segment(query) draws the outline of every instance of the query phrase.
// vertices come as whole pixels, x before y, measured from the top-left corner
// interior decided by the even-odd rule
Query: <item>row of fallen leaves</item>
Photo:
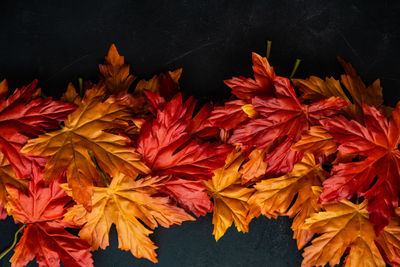
[[[398,203],[400,170],[400,105],[394,109],[383,105],[382,92],[379,79],[367,87],[350,64],[339,59],[345,71],[340,81],[330,78],[289,79],[277,76],[265,57],[252,53],[254,78],[237,77],[224,81],[232,90],[233,97],[222,105],[206,104],[196,112],[196,102],[193,97],[185,99],[179,91],[180,69],[168,72],[137,82],[113,44],[100,69],[100,80],[95,84],[88,81],[80,84],[78,92],[71,82],[60,101],[42,97],[36,81],[9,94],[6,80],[0,84],[0,219],[11,214],[23,233],[10,260],[13,266],[23,266],[35,258],[40,266],[59,266],[60,259],[65,266],[93,266],[90,250],[105,249],[109,244],[109,231],[112,224],[116,225],[120,249],[130,251],[136,257],[142,257],[157,262],[154,244],[149,236],[157,226],[168,227],[213,212],[214,236],[217,241],[233,223],[240,232],[248,232],[251,219],[262,215],[274,218],[281,216],[293,217],[292,229],[299,249],[305,248],[302,266],[336,265],[346,255],[345,266],[385,266],[385,262],[400,267],[400,236]],[[80,228],[79,237],[68,232],[66,228]],[[127,91],[135,83],[133,94]]]

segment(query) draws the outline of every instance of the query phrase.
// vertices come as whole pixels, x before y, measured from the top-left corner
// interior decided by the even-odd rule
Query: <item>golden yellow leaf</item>
[[[105,64],[100,64],[99,68],[104,80],[107,90],[108,94],[113,94],[128,90],[131,85],[135,79],[135,77],[129,74],[130,69],[128,64],[124,64],[124,57],[119,55],[116,46],[112,44],[105,59]]]
[[[333,139],[333,138],[325,128],[321,126],[311,126],[309,130],[302,134],[301,139],[295,144],[292,147],[293,150],[311,153],[313,153],[319,156],[331,154],[337,152],[337,146]]]
[[[374,266],[384,267],[385,263],[375,243],[375,233],[372,225],[369,220],[368,213],[366,209],[367,204],[366,200],[360,204],[354,204],[346,199],[339,202],[323,204],[324,211],[311,215],[304,224],[303,228],[322,235],[314,239],[311,245],[305,248],[303,255],[304,259],[302,265],[303,267],[312,266],[324,266],[329,263],[331,267],[340,263],[340,260],[348,248],[350,252],[346,259],[345,267]]]
[[[175,206],[168,197],[154,197],[153,195],[157,193],[162,177],[147,177],[136,181],[132,178],[121,173],[114,177],[109,187],[94,187],[92,199],[93,208],[90,213],[80,204],[74,206],[68,210],[64,217],[64,221],[71,221],[77,224],[84,224],[79,234],[81,238],[87,241],[91,246],[93,251],[99,248],[105,249],[109,244],[109,233],[111,225],[115,224],[118,233],[119,249],[130,251],[135,257],[142,258],[146,258],[156,263],[157,261],[155,250],[157,248],[148,236],[154,232],[145,227],[153,229],[159,226],[168,227],[176,224],[180,225],[183,221],[195,219],[182,209]],[[66,190],[67,194],[72,195],[72,190],[66,183],[61,186]]]
[[[141,156],[135,152],[134,148],[127,145],[127,138],[107,132],[104,130],[116,127],[117,120],[130,119],[130,114],[127,109],[116,102],[101,101],[98,92],[101,88],[86,91],[86,94],[77,110],[70,114],[65,122],[65,126],[60,130],[44,134],[35,139],[31,139],[22,149],[23,153],[45,156],[49,157],[46,164],[44,176],[46,181],[50,181],[60,176],[66,171],[68,182],[73,191],[73,197],[76,201],[85,205],[85,207],[90,209],[90,202],[93,183],[101,184],[102,182],[89,154],[88,150],[95,156],[101,169],[111,177],[115,176],[116,172],[120,171],[128,175],[135,176],[138,172],[147,174],[149,170],[141,160]]]
[[[249,210],[249,206],[247,202],[254,190],[241,185],[241,175],[239,169],[245,157],[242,153],[233,151],[227,158],[225,162],[225,166],[214,171],[214,175],[212,179],[208,181],[205,181],[206,188],[208,192],[213,199],[214,203],[213,218],[214,229],[213,234],[217,242],[222,237],[226,231],[232,224],[234,222],[237,229],[242,232],[248,232],[248,226],[247,215]]]
[[[242,106],[242,110],[247,114],[249,118],[256,118],[258,114],[256,110],[255,110],[253,105],[251,104],[247,104]]]
[[[277,178],[267,179],[260,182],[255,185],[256,192],[252,196],[249,201],[250,209],[249,220],[262,214],[270,218],[276,218],[279,216],[286,215],[291,217],[295,217],[292,226],[294,233],[294,237],[297,241],[299,249],[305,245],[311,238],[314,235],[308,231],[301,228],[304,220],[312,214],[320,210],[320,206],[317,201],[321,192],[320,187],[327,174],[320,165],[315,163],[314,155],[310,153],[305,153],[301,162],[295,164],[292,172]],[[297,197],[294,203],[292,203],[296,196]]]
[[[261,178],[265,173],[267,168],[267,164],[264,160],[266,151],[268,149],[254,149],[249,155],[249,161],[248,161],[244,164],[243,165],[240,170],[240,173],[242,173],[241,182],[242,184],[246,184],[250,182],[254,182]]]

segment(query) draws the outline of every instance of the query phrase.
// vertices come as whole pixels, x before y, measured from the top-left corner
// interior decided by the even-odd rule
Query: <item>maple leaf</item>
[[[93,262],[89,249],[88,243],[66,231],[64,227],[76,227],[76,225],[62,222],[62,218],[66,210],[66,206],[71,200],[60,187],[59,180],[55,180],[47,186],[42,177],[42,169],[36,164],[32,162],[32,178],[29,184],[28,194],[23,193],[13,186],[7,185],[8,196],[7,209],[16,221],[26,224],[22,236],[14,250],[15,252],[10,261],[13,267],[23,266],[35,258],[40,266],[60,266],[59,261],[61,260],[65,266],[93,266]]]
[[[253,186],[256,190],[248,202],[251,207],[249,215],[249,219],[256,217],[262,214],[270,218],[277,218],[277,216],[286,215],[290,217],[295,217],[293,221],[292,228],[294,232],[293,236],[297,241],[298,248],[300,249],[310,241],[313,235],[310,231],[302,229],[302,225],[306,219],[312,214],[320,210],[320,206],[317,202],[321,191],[320,187],[322,182],[328,174],[322,168],[320,164],[316,164],[313,154],[306,152],[301,162],[295,164],[292,172],[280,177],[264,180]]]
[[[100,64],[99,68],[105,83],[107,90],[108,94],[113,94],[128,90],[131,85],[135,79],[135,77],[129,74],[129,65],[124,64],[124,57],[119,55],[116,47],[113,43],[109,49],[107,56],[105,58],[105,65]]]
[[[267,149],[254,149],[249,155],[249,160],[241,166],[240,172],[242,173],[241,182],[242,184],[246,184],[254,182],[260,179],[264,175],[265,175],[267,167],[267,164],[264,160]]]
[[[41,89],[36,89],[37,79],[27,86],[15,90],[7,99],[8,86],[5,80],[0,84],[0,152],[4,154],[11,164],[12,167],[18,177],[25,178],[29,176],[31,172],[31,161],[27,155],[20,153],[20,150],[29,138],[43,133],[47,130],[58,128],[60,122],[64,120],[69,113],[73,111],[76,107],[70,104],[64,103],[60,101],[54,101],[50,98],[43,99],[37,96]]]
[[[277,97],[271,97],[265,98],[255,97],[251,99],[254,110],[258,113],[258,117],[251,120],[248,123],[241,125],[234,130],[233,134],[229,140],[229,143],[241,143],[261,149],[271,146],[275,146],[267,156],[265,161],[268,163],[267,174],[279,174],[291,171],[294,164],[300,160],[302,156],[302,152],[296,151],[290,149],[300,138],[302,132],[306,131],[310,125],[318,123],[320,119],[336,115],[346,105],[345,101],[337,97],[333,97],[306,105],[300,103],[288,79],[280,77],[275,77],[274,82]]]
[[[70,103],[77,105],[77,106],[81,104],[82,99],[76,91],[76,90],[73,84],[70,82],[67,87],[67,88],[66,92],[62,94],[61,100],[65,102]]]
[[[337,146],[333,139],[333,138],[325,128],[320,126],[311,126],[306,132],[302,134],[301,139],[290,148],[297,151],[313,153],[318,156],[333,154],[337,151]]]
[[[208,121],[212,126],[222,128],[226,130],[231,130],[235,128],[240,124],[244,122],[248,121],[249,118],[247,114],[243,111],[242,107],[248,103],[243,100],[232,100],[234,101],[229,101],[224,104],[224,106],[216,106],[209,116]]]
[[[4,155],[0,153],[0,205],[3,206],[6,202],[7,194],[6,189],[6,185],[11,185],[23,192],[26,192],[27,190],[28,181],[15,177],[15,174],[10,164],[7,159]],[[2,208],[0,208],[0,218],[2,218],[2,212]]]
[[[63,220],[70,221],[84,225],[79,233],[80,237],[88,241],[94,251],[100,248],[105,249],[109,244],[109,229],[114,222],[118,233],[119,249],[131,251],[134,256],[139,258],[143,257],[157,263],[155,249],[157,248],[148,236],[153,232],[144,226],[154,229],[159,225],[167,228],[171,225],[180,224],[185,220],[195,220],[182,209],[173,205],[168,197],[155,197],[154,194],[158,193],[163,177],[149,177],[136,180],[121,173],[114,177],[109,187],[95,187],[92,198],[93,208],[90,213],[81,205],[76,205],[69,209]],[[72,193],[71,188],[66,184],[62,186],[70,196]]]
[[[392,217],[390,223],[386,226],[382,232],[376,240],[376,243],[382,254],[387,262],[391,264],[391,266],[400,266],[400,217],[396,216],[397,217]]]
[[[177,177],[195,180],[200,179],[205,180],[209,179],[212,175],[213,170],[223,166],[226,156],[233,149],[229,146],[225,145],[218,145],[211,143],[206,143],[200,144],[188,133],[190,124],[188,122],[192,116],[194,105],[194,101],[190,99],[183,103],[181,94],[177,94],[172,100],[167,103],[161,97],[152,98],[153,106],[157,107],[155,118],[150,118],[142,127],[137,143],[138,145],[137,150],[143,157],[145,161],[152,171],[152,175],[172,175]]]
[[[224,166],[214,171],[214,175],[210,181],[204,181],[208,192],[214,201],[213,221],[214,227],[213,234],[217,242],[221,238],[229,227],[234,223],[238,231],[244,232],[248,232],[249,228],[249,223],[247,220],[247,216],[249,209],[248,201],[254,190],[241,185],[241,173],[238,171],[245,158],[244,153],[232,151],[228,156]]]
[[[269,96],[273,95],[274,91],[273,79],[275,78],[275,73],[273,68],[269,64],[267,59],[261,56],[256,53],[252,53],[253,68],[254,74],[255,79],[242,77],[235,77],[229,80],[225,80],[224,83],[228,86],[232,88],[232,93],[236,96],[241,99],[249,100],[256,96]]]
[[[315,76],[312,76],[306,80],[302,79],[294,79],[292,80],[295,86],[304,93],[301,98],[303,100],[310,100],[314,101],[334,96],[339,97],[346,101],[348,105],[344,110],[349,118],[362,122],[363,116],[363,110],[362,105],[365,104],[379,108],[386,114],[390,116],[391,109],[383,105],[383,97],[379,79],[375,80],[370,86],[366,86],[350,63],[346,63],[342,58],[338,57],[339,62],[341,63],[346,73],[346,74],[341,75],[341,81],[347,90],[353,100],[351,101],[347,96],[339,81],[331,77],[323,80]]]
[[[47,182],[61,176],[65,171],[67,176],[68,182],[73,191],[73,198],[78,202],[84,204],[89,210],[93,184],[102,184],[103,182],[100,178],[95,166],[92,161],[88,151],[92,153],[97,160],[100,167],[105,173],[112,177],[119,171],[135,177],[137,173],[147,173],[148,169],[145,164],[141,161],[141,156],[135,152],[134,148],[127,146],[128,139],[125,137],[106,132],[106,129],[115,127],[117,120],[129,119],[131,115],[125,107],[114,101],[101,101],[103,94],[100,87],[96,87],[95,89],[87,90],[83,99],[77,110],[70,114],[65,122],[65,126],[60,130],[44,134],[35,139],[31,139],[22,150],[22,152],[49,157],[45,169],[44,177]]]
[[[305,222],[303,227],[315,233],[323,234],[313,240],[311,245],[304,249],[302,266],[325,266],[328,262],[332,267],[339,263],[341,258],[348,249],[350,254],[346,258],[344,266],[348,267],[369,266],[385,266],[385,263],[374,241],[376,237],[372,225],[368,219],[368,213],[366,209],[367,201],[365,201],[360,204],[354,204],[347,200],[343,200],[338,203],[329,203],[323,204],[324,211],[312,215]]]
[[[205,191],[205,184],[201,181],[193,181],[177,178],[172,178],[163,184],[163,186],[159,192],[166,194],[178,203],[180,207],[184,208],[187,212],[191,211],[197,216],[203,216],[212,211],[213,206],[210,200],[208,195]]]
[[[204,143],[200,144],[191,134],[205,133],[209,136],[210,131],[203,119],[209,110],[207,107],[203,109],[192,119],[195,102],[193,98],[189,98],[185,103],[183,103],[181,94],[178,94],[168,102],[157,94],[146,93],[153,108],[154,118],[149,118],[142,127],[140,133],[137,143],[137,151],[142,155],[144,160],[150,168],[153,175],[170,175],[175,183],[173,184],[166,183],[163,192],[167,194],[178,203],[178,205],[188,211],[193,212],[196,216],[204,215],[211,210],[212,204],[207,195],[203,192],[205,187],[192,180],[206,180],[211,178],[214,170],[224,165],[226,156],[233,149],[226,145],[219,145],[211,143]]]
[[[152,92],[156,92],[160,93],[160,95],[169,100],[179,91],[179,80],[182,73],[182,68],[179,69],[159,74],[160,75],[155,75],[148,81],[143,79],[138,82],[135,88],[135,93],[142,93],[146,90]]]
[[[335,141],[339,144],[338,150],[344,154],[360,155],[360,162],[340,163],[334,166],[332,170],[332,176],[323,183],[324,188],[321,196],[321,201],[331,201],[335,199],[339,200],[345,198],[349,199],[356,194],[360,197],[364,197],[368,199],[368,210],[370,214],[370,218],[377,233],[380,233],[384,227],[389,223],[390,218],[398,204],[398,195],[400,191],[399,185],[400,173],[400,152],[397,147],[400,140],[400,104],[394,109],[390,123],[376,108],[364,105],[364,116],[365,126],[353,120],[349,121],[343,117],[334,118],[321,121],[322,125],[326,128],[333,137]]]

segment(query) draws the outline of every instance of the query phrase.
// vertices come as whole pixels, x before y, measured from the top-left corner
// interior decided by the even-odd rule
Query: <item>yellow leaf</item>
[[[347,200],[343,200],[340,202],[323,204],[324,211],[314,214],[308,218],[303,226],[304,229],[310,230],[321,235],[314,239],[311,245],[305,248],[303,255],[304,259],[302,265],[303,267],[310,266],[324,266],[329,263],[331,267],[340,263],[340,260],[348,248],[350,251],[346,259],[345,267],[374,266],[380,266],[384,267],[385,263],[375,243],[375,233],[368,217],[368,211],[366,210],[367,200],[359,204],[354,204]]]
[[[292,172],[277,178],[267,179],[260,182],[254,186],[256,191],[250,199],[249,203],[251,207],[249,215],[249,219],[256,217],[262,214],[270,218],[276,218],[282,215],[287,215],[291,217],[295,217],[292,226],[294,233],[294,237],[297,241],[299,249],[305,245],[311,238],[314,235],[308,231],[301,228],[304,220],[312,214],[320,210],[320,206],[317,201],[321,192],[320,187],[327,174],[322,168],[320,164],[316,164],[313,154],[305,153],[301,162],[295,164]],[[294,203],[292,203],[296,196],[297,197]]]
[[[255,110],[253,105],[251,104],[247,104],[242,106],[242,110],[247,114],[249,118],[256,118],[258,114],[256,110]]]
[[[213,234],[217,242],[223,235],[232,224],[234,222],[237,229],[242,232],[248,232],[248,225],[247,216],[249,209],[247,202],[254,190],[241,185],[241,175],[239,169],[245,157],[242,153],[233,151],[227,158],[225,162],[225,166],[214,171],[214,175],[212,179],[208,181],[205,181],[206,188],[208,192],[213,199],[214,203],[213,219],[214,229]]]
[[[292,146],[292,149],[298,151],[313,153],[319,156],[331,154],[337,152],[337,146],[333,139],[333,138],[325,128],[321,126],[311,126],[309,130],[302,134],[301,138],[296,144]]]
[[[153,195],[158,192],[157,188],[163,178],[157,177],[148,177],[136,181],[132,178],[121,173],[114,177],[109,187],[94,187],[92,199],[93,208],[90,213],[80,204],[74,206],[68,210],[64,217],[64,221],[71,221],[77,224],[84,224],[79,234],[81,238],[87,241],[92,246],[92,250],[97,250],[99,247],[105,249],[109,244],[109,232],[112,224],[115,224],[118,233],[119,249],[130,251],[135,257],[142,258],[146,258],[156,263],[157,261],[155,250],[157,248],[148,236],[154,232],[145,227],[153,229],[160,225],[164,227],[168,227],[176,224],[180,225],[183,221],[195,219],[182,209],[177,207],[171,203],[169,197],[154,197]],[[66,190],[67,194],[72,195],[72,190],[66,183],[61,186]]]
[[[23,153],[45,156],[49,157],[46,164],[44,178],[47,182],[59,177],[66,171],[68,182],[73,191],[73,198],[78,202],[84,204],[86,208],[90,209],[90,202],[93,184],[101,184],[102,182],[89,154],[88,150],[95,156],[101,169],[107,174],[112,177],[119,171],[131,176],[135,176],[138,172],[143,173],[148,173],[149,169],[141,160],[141,156],[135,152],[134,148],[127,145],[127,138],[104,131],[110,128],[115,128],[116,120],[130,119],[130,113],[116,102],[102,102],[98,96],[101,89],[87,90],[79,108],[67,117],[64,128],[57,131],[47,133],[29,141],[22,150]]]

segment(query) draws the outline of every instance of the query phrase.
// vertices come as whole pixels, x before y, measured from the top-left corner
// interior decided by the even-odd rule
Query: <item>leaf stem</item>
[[[267,43],[267,47],[266,58],[269,59],[270,53],[271,51],[272,41],[268,40]]]
[[[88,153],[91,159],[94,163],[96,166],[96,167],[104,181],[108,188],[110,185],[107,177],[100,167],[98,163],[96,158],[90,150],[87,150]]]
[[[289,77],[290,79],[293,78],[293,77],[295,74],[301,62],[301,59],[296,59],[295,64],[293,68],[292,72]]]
[[[1,259],[11,251],[15,246],[17,242],[18,236],[19,233],[26,227],[26,223],[22,225],[17,231],[14,236],[14,240],[11,246],[0,254],[0,259]]]
[[[78,79],[79,94],[82,98],[83,95],[83,80],[80,76]]]

